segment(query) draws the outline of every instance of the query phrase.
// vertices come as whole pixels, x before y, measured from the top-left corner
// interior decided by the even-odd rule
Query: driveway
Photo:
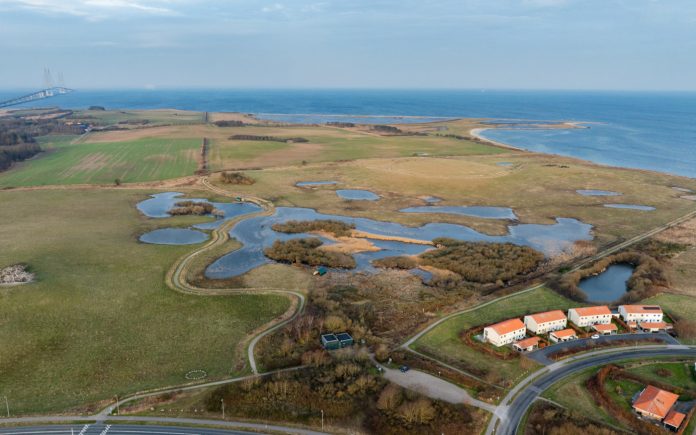
[[[584,347],[589,343],[600,345],[603,343],[613,343],[619,341],[626,341],[635,342],[637,346],[641,341],[645,341],[649,339],[656,339],[665,344],[679,345],[679,342],[673,337],[666,333],[638,333],[634,334],[622,334],[602,336],[595,340],[590,338],[574,340],[562,343],[555,344],[526,354],[526,356],[535,361],[547,366],[553,364],[555,361],[548,357],[552,354],[567,349],[571,349]],[[603,348],[599,345],[595,350],[600,350]],[[658,343],[649,343],[653,345]],[[591,348],[587,351],[594,349]]]
[[[384,372],[384,377],[391,382],[403,387],[420,393],[431,398],[444,401],[455,404],[467,404],[491,412],[495,412],[496,406],[476,399],[472,397],[467,390],[438,377],[431,375],[427,373],[412,369],[404,373],[400,371],[383,367]]]

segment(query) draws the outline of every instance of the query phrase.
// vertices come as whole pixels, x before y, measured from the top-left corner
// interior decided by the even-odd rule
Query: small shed
[[[328,269],[327,268],[323,266],[319,266],[314,272],[313,275],[317,275],[321,276],[325,275],[328,271]]]
[[[331,334],[321,334],[321,340],[322,346],[327,350],[333,350],[338,349],[342,347],[339,340],[335,334],[329,333]]]
[[[339,341],[340,345],[341,348],[349,346],[351,346],[354,344],[354,340],[351,335],[346,332],[341,333],[335,335]]]

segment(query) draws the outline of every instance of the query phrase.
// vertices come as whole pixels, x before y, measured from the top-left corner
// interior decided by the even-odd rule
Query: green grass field
[[[14,415],[65,410],[145,389],[185,383],[184,373],[193,369],[206,370],[210,379],[229,375],[240,357],[235,348],[244,335],[279,315],[289,307],[288,299],[272,296],[252,296],[206,297],[182,295],[166,288],[163,277],[175,259],[194,248],[141,244],[136,239],[141,232],[177,219],[147,220],[136,211],[135,204],[152,192],[105,190],[0,192],[0,241],[0,267],[17,263],[28,263],[39,277],[37,283],[0,289],[0,393],[7,395]]]
[[[125,142],[91,143],[71,144],[64,140],[44,147],[51,151],[23,163],[10,170],[0,174],[0,187],[8,187],[62,184],[80,184],[85,183],[94,184],[113,183],[116,178],[124,182],[139,182],[169,179],[193,174],[197,167],[197,155],[201,139],[146,138]]]
[[[687,389],[696,390],[696,381],[691,363],[681,362],[664,362],[660,363],[648,364],[632,368],[627,371],[643,377],[647,379],[654,380]],[[669,376],[663,376],[659,372],[663,370],[669,372]]]
[[[506,380],[516,382],[527,371],[520,366],[519,359],[504,361],[491,356],[467,346],[458,336],[461,331],[480,325],[484,325],[514,317],[520,317],[526,314],[553,309],[565,309],[579,305],[546,288],[541,288],[522,294],[513,296],[482,308],[462,314],[442,323],[422,337],[412,345],[414,349],[451,363],[462,367],[471,366],[489,369]]]

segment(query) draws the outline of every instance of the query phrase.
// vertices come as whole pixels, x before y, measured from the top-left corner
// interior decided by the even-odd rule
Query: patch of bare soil
[[[17,264],[0,269],[0,285],[12,285],[28,283],[33,281],[36,276],[32,273],[27,271],[26,266]]]

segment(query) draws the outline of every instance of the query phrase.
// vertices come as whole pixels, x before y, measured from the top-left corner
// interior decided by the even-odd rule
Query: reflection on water
[[[511,208],[503,207],[471,206],[419,206],[401,209],[400,212],[411,213],[433,213],[454,214],[477,217],[491,219],[503,219],[516,220],[517,217]]]
[[[372,192],[366,190],[346,189],[340,189],[336,190],[336,194],[340,197],[344,199],[351,200],[363,200],[374,201],[380,199],[378,195]]]
[[[587,296],[588,302],[612,302],[617,300],[623,296],[627,290],[627,281],[633,273],[634,267],[628,264],[616,264],[608,267],[605,271],[598,275],[581,280],[579,286]]]
[[[208,235],[200,231],[180,228],[167,228],[165,229],[159,229],[144,234],[138,239],[142,242],[152,244],[179,245],[186,245],[200,243],[208,239]]]

